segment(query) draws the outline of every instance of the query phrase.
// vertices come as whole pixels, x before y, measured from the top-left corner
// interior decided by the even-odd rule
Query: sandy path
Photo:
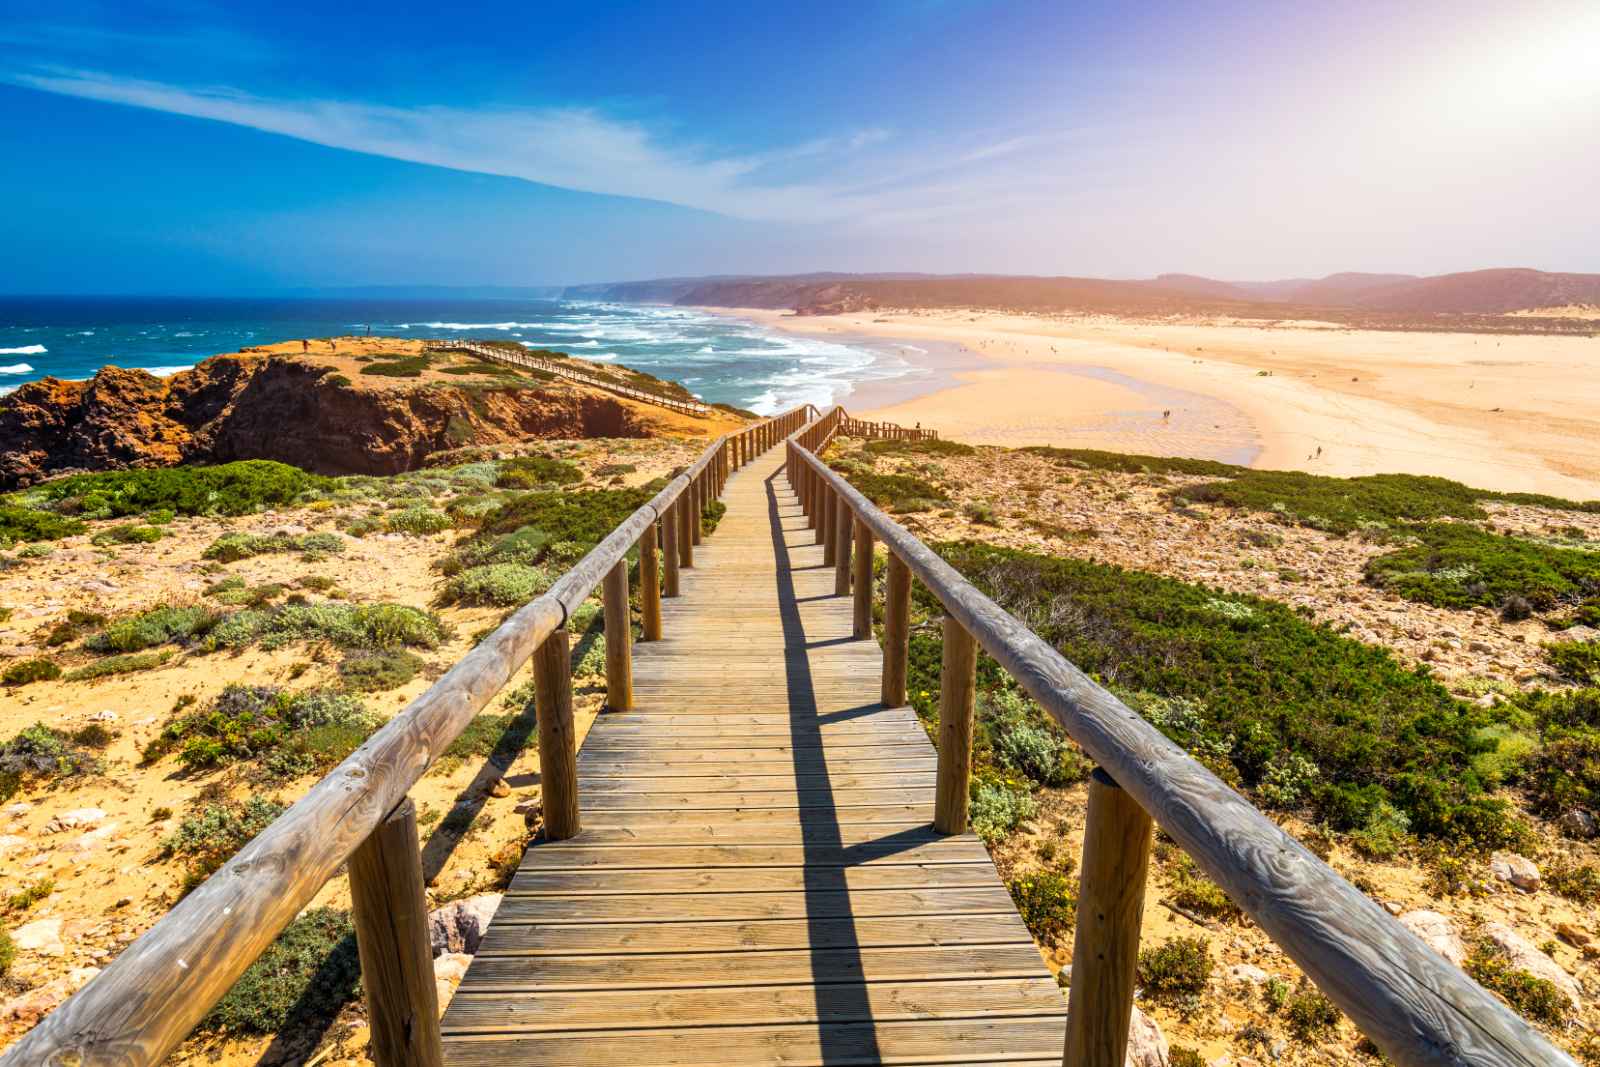
[[[986,359],[988,369],[955,372],[955,386],[857,414],[940,428],[947,436],[994,444],[1052,444],[1207,457],[1342,476],[1398,471],[1445,476],[1484,488],[1540,492],[1581,499],[1600,498],[1600,338],[1357,331],[1311,323],[1272,327],[1211,322],[1148,322],[1096,316],[1054,317],[966,311],[883,312],[806,319],[762,309],[736,314],[796,333],[955,341]]]

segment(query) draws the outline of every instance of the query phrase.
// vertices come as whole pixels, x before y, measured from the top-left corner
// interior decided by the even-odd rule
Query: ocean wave
[[[20,363],[8,366],[0,366],[0,374],[24,374],[33,372],[34,368],[30,365],[26,363]]]
[[[15,385],[7,385],[5,386],[0,386],[0,398],[16,391],[21,386]]]
[[[406,329],[418,327],[441,330],[494,330],[535,329],[543,328],[544,324],[533,322],[467,323],[434,321],[418,323],[398,323],[395,328]]]
[[[193,368],[194,364],[187,364],[183,365],[145,367],[138,368],[159,377],[166,377],[180,372],[189,370]]]
[[[46,347],[38,344],[24,346],[0,348],[0,354],[22,355],[43,354],[48,351]]]

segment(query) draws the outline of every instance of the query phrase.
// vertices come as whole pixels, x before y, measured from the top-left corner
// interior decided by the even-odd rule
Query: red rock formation
[[[25,384],[0,402],[0,490],[19,488],[68,470],[162,466],[182,462],[222,462],[251,458],[275,459],[322,473],[390,474],[416,468],[430,452],[472,444],[494,444],[531,437],[647,437],[653,429],[637,409],[612,396],[575,388],[466,387],[429,383],[407,388],[365,388],[335,374],[330,367],[292,357],[218,357],[162,380],[144,371],[106,366],[89,382],[48,379]]]

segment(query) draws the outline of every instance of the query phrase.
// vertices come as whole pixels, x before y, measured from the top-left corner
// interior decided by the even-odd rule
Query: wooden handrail
[[[786,471],[816,512],[818,493],[834,498],[887,547],[893,564],[902,564],[936,596],[949,617],[1022,686],[1143,810],[1149,814],[1393,1061],[1406,1067],[1547,1067],[1576,1065],[1506,1006],[1432,949],[1271,820],[987,596],[821,461],[817,455],[842,426],[855,424],[837,407],[795,431],[787,441]],[[905,623],[902,618],[891,621],[885,673],[886,697]]]
[[[698,487],[710,499],[720,490],[734,450],[745,460],[777,444],[817,409],[806,405],[717,438],[689,468],[628,517],[545,593],[522,607],[438,681],[377,732],[126,949],[97,976],[0,1055],[0,1067],[151,1067],[162,1062],[319,890],[406,799],[407,792],[475,716],[554,634],[563,638],[569,616],[657,521],[667,520]]]
[[[712,406],[696,401],[687,401],[655,394],[579,371],[560,363],[535,356],[526,351],[520,352],[469,339],[453,339],[437,343],[441,346],[465,349],[481,357],[512,365],[540,370],[638,400],[696,416],[708,416],[713,410]]]

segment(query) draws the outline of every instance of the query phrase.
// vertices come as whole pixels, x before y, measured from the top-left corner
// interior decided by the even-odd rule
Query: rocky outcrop
[[[1467,950],[1464,942],[1452,921],[1443,914],[1429,910],[1416,910],[1399,915],[1399,921],[1445,959],[1455,966],[1462,966],[1467,957]]]
[[[481,940],[502,899],[502,893],[487,893],[447,903],[429,914],[430,940],[435,956],[451,953],[471,955],[476,953]]]
[[[1581,989],[1576,981],[1548,956],[1529,941],[1503,923],[1492,922],[1484,925],[1481,933],[1504,953],[1511,967],[1553,984],[1569,1001],[1574,1010],[1582,1010]]]
[[[92,379],[75,383],[51,378],[25,384],[0,402],[0,491],[18,488],[66,471],[164,466],[182,462],[218,463],[242,459],[273,459],[327,474],[392,474],[417,468],[430,453],[469,444],[493,444],[533,437],[643,437],[652,432],[647,418],[618,398],[565,385],[548,388],[469,388],[430,382],[407,388],[368,388],[313,360],[281,355],[219,356],[165,379],[137,370],[105,367]]]

